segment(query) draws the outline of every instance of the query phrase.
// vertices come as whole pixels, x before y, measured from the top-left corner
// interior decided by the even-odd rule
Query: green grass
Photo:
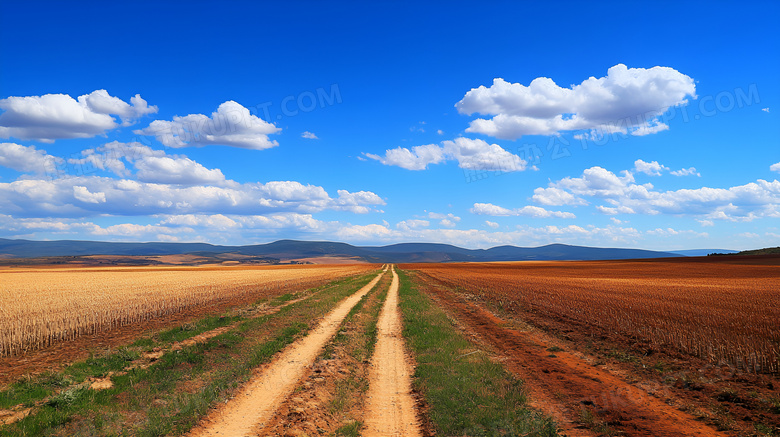
[[[399,294],[404,324],[403,334],[416,358],[417,364],[413,379],[414,388],[421,392],[429,407],[429,418],[438,435],[449,436],[513,436],[517,435],[556,436],[556,429],[551,419],[528,408],[522,382],[511,375],[500,365],[489,360],[486,354],[466,354],[480,347],[467,340],[455,327],[444,312],[420,291],[405,272],[399,272],[401,282]]]
[[[138,354],[134,349],[172,343],[211,329],[238,321],[238,326],[207,341],[167,353],[150,367],[133,369],[126,374],[112,376],[114,388],[97,392],[82,386],[71,386],[53,397],[28,417],[14,424],[0,428],[0,436],[117,436],[121,435],[146,436],[181,435],[190,429],[208,410],[212,404],[227,399],[240,384],[251,376],[252,369],[269,360],[277,352],[308,331],[314,322],[333,308],[340,301],[375,277],[374,273],[336,281],[319,288],[310,298],[282,308],[276,313],[254,318],[228,317],[207,317],[187,326],[164,331],[134,344],[76,364],[49,378],[46,386],[43,378],[32,380],[27,387],[21,382],[0,393],[6,395],[7,403],[18,404],[18,399],[42,399],[52,393],[59,384],[65,386],[91,376],[101,376],[112,370],[120,370]]]
[[[344,437],[360,437],[360,430],[362,426],[362,423],[358,421],[354,421],[344,425],[339,428],[335,431],[335,436]]]
[[[330,347],[333,356],[332,349],[339,347],[359,365],[371,358],[377,337],[377,323],[381,309],[387,294],[389,285],[389,272],[350,312],[343,322],[337,335],[328,344],[326,348]],[[365,375],[360,375],[354,366],[350,366],[346,377],[337,381],[335,391],[328,406],[329,412],[333,415],[337,415],[349,409],[368,389],[368,381]],[[352,429],[359,430],[361,425],[349,424],[347,430]],[[349,330],[355,333],[350,336],[343,334]],[[357,317],[358,313],[362,317]]]

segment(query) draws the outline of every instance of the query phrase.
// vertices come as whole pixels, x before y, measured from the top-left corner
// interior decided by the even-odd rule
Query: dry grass
[[[242,267],[76,268],[12,269],[0,270],[0,356],[14,355],[80,336],[164,316],[201,305],[255,299],[310,288],[342,277],[366,272],[374,267],[369,265],[335,266],[304,266]]]
[[[598,326],[606,330],[652,343],[661,347],[672,347],[689,354],[716,362],[724,360],[742,370],[760,373],[777,373],[780,368],[780,266],[766,265],[738,265],[719,263],[653,262],[535,262],[530,263],[442,264],[422,264],[403,266],[421,271],[442,282],[465,291],[481,300],[489,301],[509,312],[529,311],[543,316]]]

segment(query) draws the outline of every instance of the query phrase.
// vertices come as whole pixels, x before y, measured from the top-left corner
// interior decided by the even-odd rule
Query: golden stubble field
[[[339,265],[299,266],[228,267],[218,266],[183,267],[5,268],[0,270],[0,356],[16,355],[88,334],[150,320],[200,306],[236,302],[248,302],[267,296],[314,287],[342,277],[362,273],[373,267],[366,265]]]

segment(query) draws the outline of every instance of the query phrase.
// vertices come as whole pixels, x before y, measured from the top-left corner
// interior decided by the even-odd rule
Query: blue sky
[[[777,2],[741,2],[738,9],[725,2],[591,2],[522,3],[286,2],[90,2],[62,3],[2,2],[0,16],[0,238],[130,241],[203,241],[219,244],[253,244],[285,238],[334,240],[364,245],[428,240],[479,249],[504,244],[531,246],[553,243],[674,250],[700,248],[744,249],[780,245],[780,86],[780,38],[776,24],[780,11]]]

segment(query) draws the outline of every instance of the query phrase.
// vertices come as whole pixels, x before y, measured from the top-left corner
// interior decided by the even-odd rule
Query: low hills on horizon
[[[56,263],[66,263],[65,257],[85,257],[104,256],[127,257],[149,257],[149,264],[161,263],[154,258],[176,255],[187,255],[194,263],[221,262],[275,263],[292,261],[313,262],[327,258],[348,261],[382,263],[513,261],[534,260],[598,260],[639,259],[696,256],[702,256],[714,253],[737,253],[731,250],[711,249],[672,251],[657,251],[622,248],[606,248],[553,244],[536,247],[498,246],[488,249],[467,249],[448,244],[434,243],[402,243],[383,246],[356,246],[340,242],[318,241],[281,240],[270,243],[239,246],[224,246],[205,243],[137,242],[108,242],[73,240],[43,241],[0,238],[0,259],[17,264],[21,259],[40,258],[57,258]],[[133,264],[144,264],[142,258]]]

